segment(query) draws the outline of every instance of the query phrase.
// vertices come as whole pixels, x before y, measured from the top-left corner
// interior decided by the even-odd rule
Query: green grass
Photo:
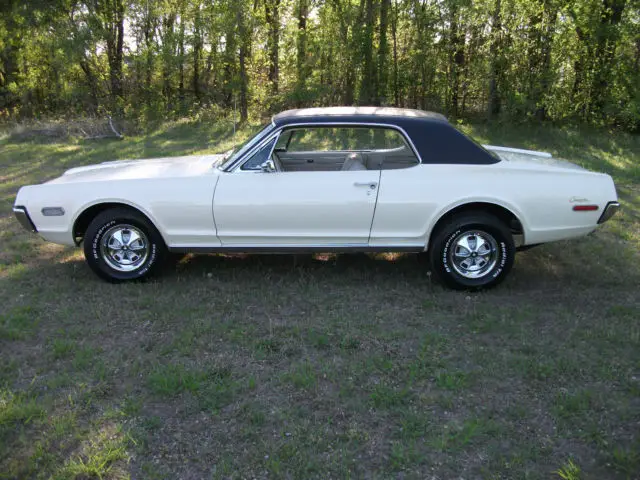
[[[161,278],[145,283],[116,286],[99,281],[86,267],[79,250],[50,245],[19,228],[10,211],[18,186],[52,179],[69,167],[116,159],[223,151],[233,144],[231,125],[176,122],[144,135],[117,141],[18,141],[7,135],[0,137],[0,478],[412,478],[635,479],[640,469],[640,326],[640,175],[640,137],[614,132],[545,127],[463,126],[483,142],[544,150],[615,176],[624,210],[587,238],[547,245],[519,254],[510,278],[498,289],[481,293],[452,292],[434,284],[414,255],[270,256],[186,256],[167,266]],[[243,128],[236,142],[250,133]]]
[[[299,389],[306,390],[310,390],[317,386],[318,378],[314,366],[307,361],[306,361],[293,365],[289,372],[285,373],[282,377],[285,382],[290,384]]]
[[[53,355],[53,359],[61,359],[70,357],[74,353],[76,345],[73,340],[56,338],[51,344],[51,348]]]
[[[557,476],[565,480],[580,480],[581,476],[580,474],[581,470],[573,461],[574,460],[569,459],[564,465],[555,472]]]
[[[375,408],[380,409],[390,409],[408,403],[410,396],[410,392],[405,388],[400,388],[386,384],[379,384],[374,386],[373,390],[370,396],[371,405]]]
[[[18,340],[23,339],[31,335],[34,331],[38,320],[33,308],[30,306],[19,306],[11,309],[5,314],[0,315],[0,339],[13,340]]]

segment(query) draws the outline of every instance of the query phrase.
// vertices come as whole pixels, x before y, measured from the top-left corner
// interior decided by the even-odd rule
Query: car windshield
[[[263,125],[255,135],[251,136],[244,142],[226,152],[225,153],[223,158],[224,162],[218,167],[223,170],[224,170],[247,151],[250,149],[269,133],[275,126],[270,122],[269,124]]]

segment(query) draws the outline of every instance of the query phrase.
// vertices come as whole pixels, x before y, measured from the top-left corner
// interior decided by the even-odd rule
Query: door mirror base
[[[269,159],[262,164],[260,166],[261,171],[265,173],[272,173],[276,172],[276,168],[274,163],[273,160]]]

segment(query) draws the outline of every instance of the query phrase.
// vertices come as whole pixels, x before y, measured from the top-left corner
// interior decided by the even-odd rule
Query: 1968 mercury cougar
[[[284,111],[238,149],[227,154],[110,162],[68,170],[60,177],[40,185],[24,186],[18,193],[13,210],[21,224],[51,242],[83,246],[87,263],[101,277],[110,281],[136,280],[153,274],[166,252],[350,252],[391,251],[426,252],[436,275],[451,288],[475,288],[495,286],[510,272],[517,248],[585,235],[610,218],[619,207],[614,182],[607,174],[594,173],[545,153],[501,147],[481,146],[453,127],[442,115],[414,110],[366,107],[337,107]]]

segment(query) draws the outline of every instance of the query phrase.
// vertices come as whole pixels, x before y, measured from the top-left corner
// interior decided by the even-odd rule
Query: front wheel
[[[481,212],[458,214],[435,232],[429,249],[431,267],[437,277],[450,287],[457,289],[475,289],[488,288],[496,285],[504,279],[513,265],[515,254],[515,244],[510,231],[497,217]]]
[[[165,255],[166,249],[163,239],[156,229],[144,216],[137,212],[127,208],[114,208],[103,211],[95,217],[86,230],[84,238],[84,252],[87,263],[96,274],[107,281],[119,282],[146,278],[152,274]]]

